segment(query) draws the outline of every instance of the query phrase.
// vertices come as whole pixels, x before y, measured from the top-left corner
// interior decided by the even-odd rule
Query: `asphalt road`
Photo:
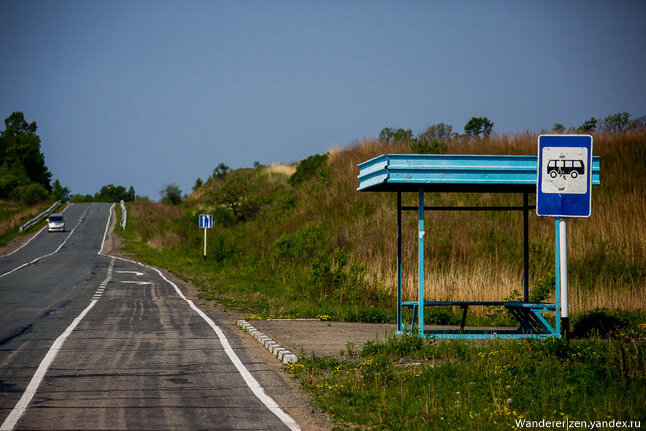
[[[248,357],[243,347],[233,345],[235,337],[226,338],[217,325],[190,303],[178,288],[153,269],[114,257],[99,255],[109,214],[109,204],[74,204],[65,211],[67,233],[42,232],[25,247],[10,256],[0,258],[0,422],[3,428],[28,429],[225,429],[273,430],[298,429],[294,422],[269,398],[247,370]],[[28,262],[32,264],[15,270]]]

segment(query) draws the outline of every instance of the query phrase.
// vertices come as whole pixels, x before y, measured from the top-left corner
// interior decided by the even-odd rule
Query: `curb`
[[[280,360],[283,364],[294,363],[298,361],[298,357],[290,351],[282,347],[272,339],[261,332],[244,320],[238,320],[236,323],[239,327],[247,332],[255,338],[269,351]]]

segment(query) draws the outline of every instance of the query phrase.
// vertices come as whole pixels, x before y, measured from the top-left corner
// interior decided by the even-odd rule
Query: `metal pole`
[[[206,254],[207,236],[207,229],[205,226],[204,231],[204,254],[203,256],[205,260],[206,258]]]
[[[401,192],[398,191],[397,194],[397,331],[400,332],[402,331],[402,304],[401,306],[402,298],[402,273],[401,250]]]
[[[524,208],[523,212],[524,220],[524,274],[523,280],[524,294],[524,302],[529,302],[529,229],[528,225],[529,221],[528,212],[528,194],[526,191],[523,195],[523,204]]]
[[[559,249],[560,251],[559,243],[560,239],[559,228],[559,218],[556,218],[555,221],[555,326],[556,326],[555,330],[558,337],[562,336],[560,331],[561,323],[561,305],[560,294],[561,290],[560,271],[560,262]]]
[[[424,335],[424,238],[425,234],[424,229],[424,191],[422,187],[419,187],[418,196],[418,245],[418,329],[420,335]]]
[[[566,338],[569,331],[569,314],[568,291],[567,258],[567,227],[566,218],[559,218],[559,255],[560,263],[559,261],[560,279],[561,301],[561,308],[562,328],[563,334]]]

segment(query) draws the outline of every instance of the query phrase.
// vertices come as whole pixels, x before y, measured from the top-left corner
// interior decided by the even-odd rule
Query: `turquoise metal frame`
[[[528,301],[529,281],[528,212],[536,207],[529,205],[528,193],[536,193],[537,179],[537,156],[481,155],[447,155],[389,154],[379,156],[359,164],[359,191],[378,191],[397,192],[397,329],[398,333],[415,332],[415,322],[417,318],[417,334],[439,338],[538,338],[561,337],[558,240],[558,218],[556,222],[556,280],[555,303],[532,303]],[[424,240],[426,235],[424,221],[424,215],[426,210],[473,211],[487,210],[523,211],[524,233],[524,263],[523,286],[524,298],[522,302],[497,301],[424,301]],[[401,210],[416,210],[418,215],[418,301],[402,301]],[[425,192],[460,192],[523,193],[523,205],[506,207],[429,207],[424,204]],[[466,313],[469,306],[504,306],[519,321],[520,327],[514,330],[492,328],[476,330],[465,330]],[[424,308],[428,306],[459,306],[463,309],[462,323],[459,329],[424,329]],[[418,207],[401,207],[401,192],[418,192]],[[600,157],[594,157],[592,167],[592,185],[600,185]],[[410,326],[403,324],[403,307],[412,308],[413,314]],[[556,312],[554,328],[543,316],[544,312]]]

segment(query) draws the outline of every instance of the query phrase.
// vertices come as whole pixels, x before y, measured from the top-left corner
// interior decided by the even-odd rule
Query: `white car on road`
[[[64,232],[65,230],[65,221],[63,215],[58,213],[54,213],[56,214],[51,214],[48,219],[48,230],[49,232],[58,231]]]

